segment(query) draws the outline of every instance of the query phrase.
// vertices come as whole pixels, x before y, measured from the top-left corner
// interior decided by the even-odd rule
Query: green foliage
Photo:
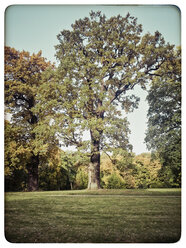
[[[180,181],[181,175],[181,171],[177,178],[172,169],[170,165],[170,167],[168,166],[162,166],[161,170],[159,172],[158,176],[158,180],[157,180],[159,184],[157,184],[163,188],[179,188],[181,184],[181,179]]]
[[[159,173],[160,170],[162,165],[158,159],[159,158],[153,159],[151,154],[149,153],[143,153],[135,157],[134,162],[136,166],[136,170],[135,174],[136,182],[138,188],[151,188],[153,184],[157,181]]]
[[[12,125],[9,121],[5,120],[5,137],[4,141],[5,149],[4,158],[5,186],[5,190],[8,191],[18,191],[25,190],[27,178],[26,164],[27,163],[25,162],[30,160],[30,153],[28,150],[24,149],[19,140],[19,135],[16,128]]]
[[[6,153],[5,160],[6,174],[9,166],[11,172],[12,167],[18,168],[28,173],[28,188],[35,191],[38,187],[38,176],[37,171],[40,151],[46,150],[46,145],[48,148],[48,144],[38,147],[40,142],[36,137],[34,133],[34,129],[37,125],[39,118],[39,114],[34,114],[33,109],[36,103],[36,96],[38,92],[38,88],[41,83],[41,75],[44,70],[53,66],[41,56],[41,51],[37,54],[30,55],[28,52],[23,51],[21,52],[17,51],[13,48],[5,47],[5,72],[4,76],[5,80],[5,101],[6,111],[11,114],[11,124],[5,128],[6,143],[5,145]],[[9,131],[11,127],[12,133]],[[10,151],[12,146],[12,152]]]
[[[42,190],[65,190],[70,189],[70,184],[69,180],[68,175],[64,169],[60,167],[52,166],[47,165],[49,164],[45,164],[39,167],[39,188]]]
[[[160,173],[162,166],[158,158],[153,158],[150,153],[143,153],[139,155],[135,156],[136,155],[120,150],[116,150],[114,154],[109,158],[104,155],[102,156],[101,165],[101,179],[103,188],[111,188],[112,186],[117,188],[121,187],[122,188],[134,189],[135,188],[148,188],[155,187],[155,185],[162,187],[169,186],[163,181],[163,177],[160,177]],[[173,184],[169,184],[173,187],[176,186]],[[162,172],[162,176],[166,176]]]
[[[65,152],[61,150],[57,149],[57,156],[58,156],[57,160],[53,160],[48,163],[44,160],[40,167],[39,168],[39,176],[40,188],[43,190],[57,190],[72,189],[82,189],[87,188],[88,178],[86,162],[86,160],[84,160],[84,157],[80,157],[79,154],[72,152]]]
[[[120,176],[118,174],[114,173],[107,177],[106,187],[104,188],[111,189],[119,189],[126,188],[126,185],[124,179]]]
[[[11,174],[5,174],[5,191],[26,191],[27,187],[27,177],[28,177],[26,172],[24,171],[26,170],[20,169],[12,168]]]
[[[46,62],[44,58],[41,55],[41,51],[37,54],[30,55],[28,52],[23,51],[21,52],[17,51],[13,48],[5,47],[5,100],[6,110],[12,114],[11,118],[11,122],[15,125],[20,126],[23,130],[24,135],[28,136],[27,140],[32,138],[31,131],[29,127],[37,123],[38,117],[34,115],[32,109],[35,105],[36,97],[41,80],[41,74],[47,67],[51,66],[49,62]]]
[[[72,188],[72,184],[74,181],[75,180],[76,172],[75,168],[74,168],[76,164],[75,162],[77,162],[75,157],[74,154],[66,152],[61,152],[61,166],[65,171],[68,177],[68,179],[71,185],[71,190]]]
[[[172,172],[172,178],[175,184],[181,185],[181,51],[179,47],[176,52],[172,56],[172,60],[168,62],[165,62],[161,69],[158,70],[157,73],[162,76],[154,79],[151,85],[148,95],[147,99],[149,104],[148,119],[148,130],[146,136],[146,140],[148,147],[157,151],[161,159],[163,166],[170,168]]]
[[[88,173],[86,169],[84,168],[86,167],[79,167],[77,171],[77,172],[75,180],[75,188],[78,189],[86,189],[88,185]]]

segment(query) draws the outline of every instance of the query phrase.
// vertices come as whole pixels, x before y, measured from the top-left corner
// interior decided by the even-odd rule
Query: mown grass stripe
[[[70,195],[71,194],[65,195],[61,195],[58,194],[54,195],[45,195],[43,196],[62,197],[101,197],[99,198],[104,197],[122,197],[129,198],[127,197],[134,198],[166,198],[164,197],[173,198],[179,198],[182,196],[178,196],[162,195],[164,196],[160,195],[159,196],[157,195],[140,195],[142,196],[138,195],[107,195],[109,194],[105,195],[94,195],[90,194],[90,195],[85,194],[83,195],[84,194],[76,195],[78,194]]]

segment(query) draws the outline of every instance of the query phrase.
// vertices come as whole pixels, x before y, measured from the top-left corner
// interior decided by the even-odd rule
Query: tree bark
[[[27,187],[28,191],[37,191],[39,189],[38,176],[39,157],[39,155],[36,155],[32,154],[32,157],[30,162],[27,166],[28,174],[28,185]],[[29,123],[32,125],[34,125],[38,123],[38,117],[36,115],[35,116],[31,110],[29,111],[30,115]],[[35,106],[35,100],[33,96],[29,99],[29,109],[30,109]],[[32,134],[32,138],[34,141],[35,137],[35,135],[33,132]]]
[[[91,138],[92,148],[90,161],[88,175],[88,189],[92,190],[96,189],[100,189],[101,188],[100,183],[100,148],[99,150],[100,143],[100,139],[94,139],[91,131]]]
[[[37,191],[39,187],[38,182],[38,172],[39,160],[39,156],[37,155],[38,156],[33,155],[31,161],[27,166],[28,174],[28,185],[27,187],[28,191]]]

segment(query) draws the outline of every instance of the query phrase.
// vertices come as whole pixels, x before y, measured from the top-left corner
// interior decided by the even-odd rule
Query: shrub
[[[108,189],[117,189],[126,188],[125,182],[121,176],[115,173],[111,174],[111,175],[107,177],[107,181],[105,187]]]

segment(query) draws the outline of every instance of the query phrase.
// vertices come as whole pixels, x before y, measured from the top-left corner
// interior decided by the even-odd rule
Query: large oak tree
[[[57,36],[59,43],[56,47],[56,57],[58,61],[58,66],[57,71],[47,72],[43,80],[45,81],[40,88],[40,93],[35,111],[42,114],[40,126],[47,127],[46,122],[52,131],[54,128],[58,137],[64,145],[75,145],[80,152],[85,153],[89,152],[90,161],[89,168],[89,178],[88,189],[95,189],[100,188],[100,151],[112,152],[112,149],[121,148],[127,150],[131,149],[128,139],[129,130],[128,126],[128,122],[122,111],[132,111],[138,104],[139,98],[133,95],[127,97],[127,92],[133,89],[137,84],[144,88],[146,83],[152,78],[156,76],[156,72],[167,60],[171,59],[173,52],[173,46],[165,42],[161,34],[157,31],[154,35],[148,34],[142,35],[142,25],[137,24],[137,19],[128,14],[124,18],[120,15],[107,19],[105,15],[100,12],[94,12],[92,11],[89,18],[80,19],[75,22],[70,30],[64,30]],[[90,140],[83,140],[83,135],[84,131],[88,131],[90,135]],[[37,129],[37,134],[44,132]]]

